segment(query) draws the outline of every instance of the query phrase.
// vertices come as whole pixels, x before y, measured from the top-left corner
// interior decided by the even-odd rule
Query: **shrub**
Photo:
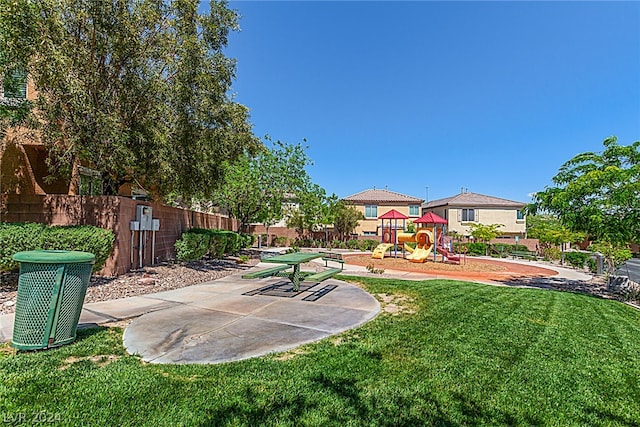
[[[0,271],[10,271],[18,268],[18,263],[11,259],[16,252],[34,250],[72,250],[93,253],[96,259],[93,269],[94,272],[101,269],[112,251],[115,238],[112,231],[93,226],[47,226],[43,224],[27,223],[0,223]]]
[[[581,252],[566,252],[564,257],[565,261],[574,267],[579,268],[584,268],[585,265],[590,257],[591,253]]]
[[[335,239],[330,243],[330,248],[342,248],[342,249],[346,248],[346,243],[339,240]]]
[[[181,239],[176,242],[176,258],[181,261],[191,261],[198,260],[208,254],[213,258],[218,259],[222,258],[226,254],[237,254],[242,248],[252,246],[255,237],[251,235],[242,235],[232,231],[211,229],[193,228],[182,234]]]
[[[311,239],[304,238],[300,238],[295,240],[292,244],[292,246],[304,247],[311,248],[309,247],[314,247],[314,243],[316,243]]]
[[[596,258],[594,257],[589,257],[586,262],[588,268],[591,273],[597,273],[597,266],[598,262]]]
[[[377,274],[382,274],[386,271],[384,269],[380,268],[376,268],[374,263],[371,263],[367,265],[366,268],[370,273]]]
[[[236,255],[243,247],[243,240],[239,234],[232,231],[222,231],[221,233],[225,236],[226,242],[225,253]]]
[[[561,259],[561,252],[559,248],[554,247],[550,247],[548,248],[544,248],[542,251],[542,255],[544,259],[549,260],[557,260]]]
[[[176,258],[180,261],[195,261],[200,259],[206,255],[209,250],[210,242],[210,235],[207,233],[195,232],[190,231],[182,234],[181,238],[175,242],[176,254]]]
[[[512,251],[517,250],[515,245],[504,243],[496,243],[490,245],[490,251],[492,255],[494,254],[499,256],[502,257],[507,257]]]
[[[252,234],[242,234],[245,240],[244,239],[244,243],[243,247],[246,248],[250,248],[255,244],[257,240],[257,236]]]
[[[210,234],[210,239],[208,245],[208,252],[210,257],[217,259],[221,259],[226,252],[227,244],[227,239],[225,235],[214,230]]]
[[[453,242],[453,250],[455,253],[459,253],[466,254],[468,251],[468,243]]]
[[[358,245],[360,250],[363,251],[371,251],[375,249],[380,242],[376,240],[368,239],[364,239],[366,240],[360,240]]]
[[[54,226],[45,228],[42,235],[42,248],[49,249],[74,250],[92,253],[95,257],[94,271],[101,270],[112,251],[115,238],[114,234],[109,230],[104,229],[92,226]]]
[[[481,256],[486,255],[487,251],[487,244],[483,243],[479,243],[473,242],[467,244],[468,250],[467,254],[469,255],[476,256]]]
[[[346,248],[352,250],[359,249],[359,241],[355,239],[351,239],[346,242]]]
[[[281,237],[275,237],[273,243],[273,245],[277,247],[281,247],[286,246],[287,242],[287,237],[283,236],[279,236]]]
[[[41,235],[42,231],[46,226],[42,224],[28,223],[0,223],[0,271],[10,271],[18,268],[18,263],[12,260],[13,255],[17,252],[31,250],[43,249],[41,242]]]

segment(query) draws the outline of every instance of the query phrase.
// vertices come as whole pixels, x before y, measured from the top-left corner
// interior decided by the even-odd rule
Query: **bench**
[[[336,268],[332,268],[321,272],[315,273],[305,277],[303,281],[310,282],[319,283],[341,272],[341,269]]]
[[[278,273],[289,268],[289,265],[279,265],[274,267],[252,272],[242,275],[242,278],[247,279],[263,278],[266,277],[274,276]]]
[[[343,268],[344,260],[342,256],[342,254],[333,252],[319,252],[322,256],[322,260],[325,261],[325,267],[328,267],[328,262],[330,261],[340,263],[341,271]]]
[[[533,251],[512,251],[511,254],[513,258],[521,258],[533,260],[537,259],[537,252]]]

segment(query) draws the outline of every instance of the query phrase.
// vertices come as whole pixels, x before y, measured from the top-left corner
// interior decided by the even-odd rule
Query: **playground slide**
[[[387,250],[388,250],[395,245],[392,244],[379,244],[374,250],[372,256],[373,259],[383,259]]]
[[[431,245],[427,248],[416,248],[413,253],[406,256],[406,259],[410,260],[411,262],[420,263],[424,262],[430,255],[431,254],[434,247],[435,246]]]
[[[436,247],[437,253],[438,253],[442,255],[449,261],[453,262],[460,263],[460,255],[451,252],[445,248],[440,246]]]

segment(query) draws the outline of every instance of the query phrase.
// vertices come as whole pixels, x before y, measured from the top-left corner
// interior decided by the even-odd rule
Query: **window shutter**
[[[480,210],[478,209],[474,209],[475,222],[479,222],[479,214]]]
[[[457,209],[457,220],[458,222],[462,222],[462,209]]]

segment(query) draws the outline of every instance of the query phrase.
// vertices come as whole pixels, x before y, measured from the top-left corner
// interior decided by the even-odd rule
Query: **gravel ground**
[[[239,264],[239,257],[227,257],[221,260],[207,260],[185,263],[164,263],[134,271],[121,276],[111,277],[92,276],[86,294],[85,303],[97,302],[166,291],[185,287],[221,278],[250,268],[259,262],[259,251],[242,251],[241,254],[250,257],[248,262]],[[0,277],[0,314],[14,313],[17,291],[18,273],[2,273]]]

